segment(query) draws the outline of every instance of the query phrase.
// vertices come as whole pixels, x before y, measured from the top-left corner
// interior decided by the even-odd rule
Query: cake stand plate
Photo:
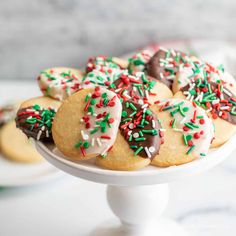
[[[161,216],[168,203],[169,191],[168,183],[195,175],[212,168],[221,162],[234,150],[236,141],[236,135],[229,140],[229,141],[219,148],[211,150],[209,154],[205,157],[197,159],[192,162],[178,166],[164,168],[160,168],[149,166],[143,169],[135,171],[116,171],[103,169],[95,165],[93,161],[88,161],[76,163],[65,159],[62,154],[57,151],[54,146],[47,146],[40,142],[36,142],[36,147],[39,152],[45,159],[58,168],[74,176],[98,183],[107,184],[107,198],[108,204],[113,212],[120,221],[120,225],[115,222],[107,222],[93,230],[90,236],[167,236],[185,236],[188,234],[177,223],[169,219],[165,219]]]

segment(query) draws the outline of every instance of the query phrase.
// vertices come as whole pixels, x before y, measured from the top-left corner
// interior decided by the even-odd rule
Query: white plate
[[[32,164],[22,164],[15,162],[10,161],[5,158],[1,155],[0,156],[0,186],[5,187],[23,186],[38,183],[44,182],[58,177],[64,174],[64,173],[60,171],[44,160],[42,163]]]

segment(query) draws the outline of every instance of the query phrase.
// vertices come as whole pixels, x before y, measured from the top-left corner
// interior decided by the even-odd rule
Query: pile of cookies
[[[236,132],[236,83],[233,77],[224,70],[223,66],[217,67],[194,56],[175,50],[160,47],[157,51],[143,50],[126,60],[114,57],[99,56],[90,58],[84,71],[68,68],[53,68],[42,71],[38,78],[38,85],[43,93],[42,97],[34,98],[24,102],[18,111],[15,124],[28,136],[44,142],[54,142],[57,148],[67,159],[76,162],[95,158],[98,166],[114,170],[134,170],[142,168],[150,164],[159,167],[165,167],[183,164],[207,155],[209,149],[223,145]]]

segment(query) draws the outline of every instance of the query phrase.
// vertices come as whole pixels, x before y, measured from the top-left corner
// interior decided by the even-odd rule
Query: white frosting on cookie
[[[75,148],[80,148],[84,156],[91,154],[93,154],[105,156],[114,143],[116,138],[121,118],[122,106],[120,101],[116,94],[113,92],[101,87],[96,87],[93,94],[87,94],[86,98],[84,102],[85,106],[83,115],[81,118],[80,122],[84,124],[84,128],[81,131],[82,140],[78,140],[78,144],[75,144]]]
[[[38,83],[41,90],[45,96],[49,96],[60,101],[63,100],[72,94],[76,92],[81,89],[80,85],[82,81],[81,79],[82,77],[82,73],[78,70],[73,69],[69,68],[53,68],[41,72],[40,76],[38,78]]]
[[[134,55],[130,58],[129,59],[129,66],[128,66],[130,71],[132,72],[136,72],[145,71],[146,65],[149,61],[153,55],[155,53],[150,50],[143,50]]]
[[[203,109],[186,100],[180,99],[168,99],[159,104],[161,111],[169,112],[173,119],[169,127],[164,128],[169,128],[174,130],[183,134],[183,141],[186,146],[186,153],[188,154],[192,152],[197,156],[205,156],[208,152],[211,143],[214,137],[214,129],[212,121],[208,117]]]
[[[194,81],[194,80],[196,76],[199,78],[204,79],[206,71],[207,73],[207,78],[212,82],[216,82],[221,80],[226,88],[235,93],[236,93],[236,82],[233,76],[227,72],[223,70],[220,70],[207,63],[202,63],[198,65],[198,68],[190,67],[186,68],[181,68],[177,76],[178,83],[174,83],[179,87],[174,89],[178,90],[177,91],[184,87],[188,84]],[[197,73],[194,72],[197,70]]]

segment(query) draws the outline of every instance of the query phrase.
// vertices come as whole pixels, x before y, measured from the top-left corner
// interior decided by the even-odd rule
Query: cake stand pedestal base
[[[158,185],[126,187],[118,186],[107,186],[107,201],[113,213],[117,216],[121,223],[118,221],[109,221],[100,226],[93,231],[89,236],[187,236],[187,234],[182,227],[172,220],[161,217],[162,214],[168,203],[169,193],[169,189],[168,184],[158,184]]]

